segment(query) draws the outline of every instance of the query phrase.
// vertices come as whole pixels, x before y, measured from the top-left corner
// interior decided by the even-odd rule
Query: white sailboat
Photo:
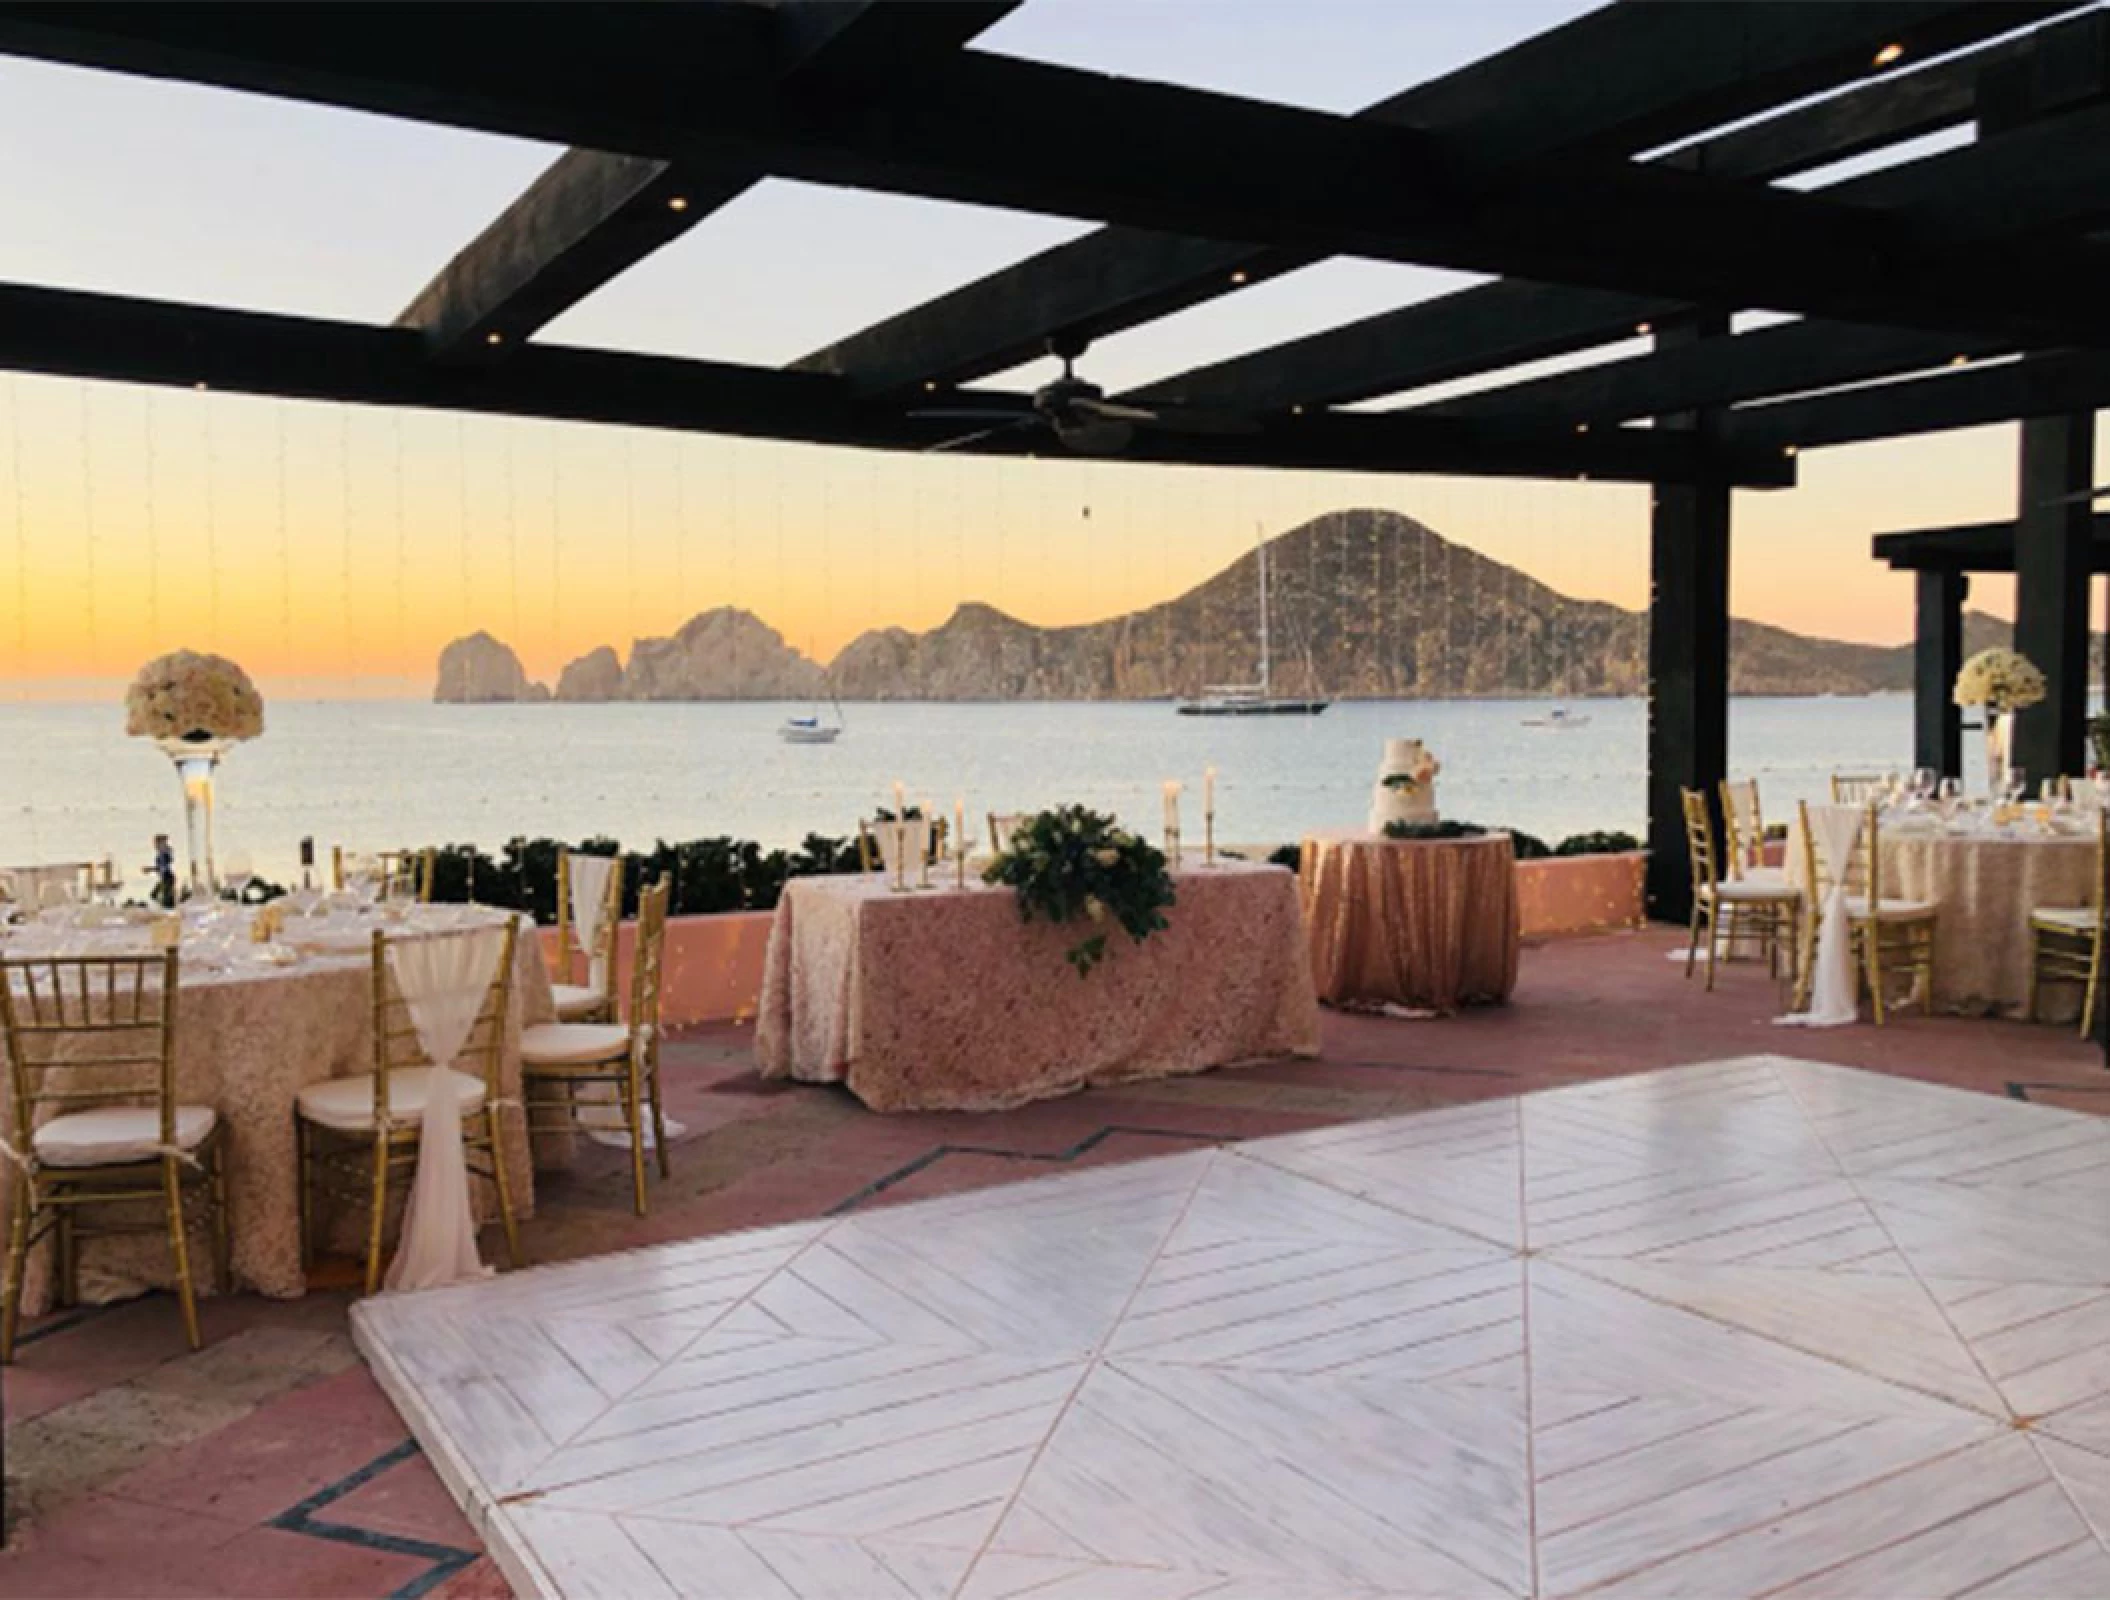
[[[821,721],[820,710],[817,700],[812,714],[805,717],[787,717],[779,727],[779,738],[784,743],[805,745],[832,744],[844,730],[844,721],[840,704],[831,691],[830,701],[834,709],[834,721],[829,723]]]
[[[1319,715],[1331,704],[1324,699],[1276,697],[1272,690],[1268,546],[1260,530],[1256,527],[1259,604],[1259,682],[1250,685],[1205,685],[1199,696],[1177,703],[1178,714],[1202,716]]]
[[[1542,716],[1522,718],[1522,726],[1552,731],[1564,731],[1588,726],[1592,720],[1589,714],[1573,714],[1566,707],[1556,705]]]

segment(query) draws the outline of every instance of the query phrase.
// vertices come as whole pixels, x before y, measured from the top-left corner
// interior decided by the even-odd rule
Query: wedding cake
[[[1389,823],[1397,822],[1412,825],[1433,824],[1438,821],[1433,782],[1441,766],[1418,739],[1388,739],[1373,794],[1368,831],[1381,834]]]

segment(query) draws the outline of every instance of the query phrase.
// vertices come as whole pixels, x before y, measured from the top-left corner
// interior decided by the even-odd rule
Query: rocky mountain
[[[546,701],[551,697],[547,686],[529,680],[514,650],[486,632],[480,631],[449,643],[440,654],[434,701],[452,703],[480,703]]]
[[[1633,695],[1646,689],[1646,614],[1561,595],[1523,572],[1480,555],[1393,511],[1361,509],[1322,515],[1267,543],[1274,685],[1283,694],[1400,698]],[[605,645],[565,667],[556,695],[559,700],[800,699],[832,689],[845,700],[1135,699],[1191,694],[1206,684],[1251,682],[1259,661],[1259,555],[1249,553],[1197,587],[1145,610],[1090,624],[1043,628],[971,601],[931,630],[873,629],[852,640],[824,670],[751,613],[725,606],[697,615],[671,638],[636,640],[626,665]],[[1911,646],[1882,647],[1815,638],[1741,619],[1731,625],[1731,688],[1743,694],[1853,694],[1910,687]],[[502,651],[525,696],[535,691],[503,645],[480,634],[447,647],[436,699],[471,698],[448,689],[472,680],[448,664],[458,650]],[[1977,611],[1966,619],[1967,648],[2008,642],[2009,624]],[[492,685],[502,675],[496,663],[472,681]]]

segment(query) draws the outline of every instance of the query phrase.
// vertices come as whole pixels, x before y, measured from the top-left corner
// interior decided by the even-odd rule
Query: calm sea
[[[1339,703],[1319,718],[1181,718],[1167,704],[848,705],[846,734],[833,746],[785,746],[775,733],[782,716],[810,709],[764,704],[442,706],[408,702],[272,702],[265,737],[235,750],[221,769],[219,845],[247,850],[260,873],[290,875],[301,835],[361,847],[468,840],[490,848],[515,835],[613,835],[628,844],[726,834],[786,845],[813,831],[843,835],[890,798],[895,780],[946,810],[963,794],[971,815],[1079,800],[1156,831],[1163,779],[1183,780],[1188,838],[1199,839],[1202,770],[1218,767],[1218,839],[1228,842],[1289,840],[1306,828],[1360,824],[1385,738],[1421,737],[1444,763],[1437,794],[1443,815],[1526,829],[1549,839],[1590,828],[1642,829],[1646,710],[1640,700],[1576,702],[1588,725],[1550,733],[1522,725],[1548,707],[1525,701]],[[181,836],[181,798],[169,764],[150,744],[125,738],[117,705],[0,704],[0,864],[111,856],[130,872],[143,868],[157,829]],[[1843,699],[1738,699],[1731,709],[1732,770],[1761,777],[1769,814],[1784,819],[1797,798],[1821,798],[1828,772],[1910,764],[1909,696]]]

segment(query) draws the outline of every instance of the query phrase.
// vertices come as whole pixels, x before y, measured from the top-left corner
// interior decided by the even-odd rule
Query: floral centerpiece
[[[1162,912],[1176,901],[1164,854],[1143,839],[1116,826],[1113,818],[1073,804],[1030,815],[1014,827],[1006,847],[982,873],[985,881],[1014,887],[1023,921],[1041,916],[1054,923],[1088,922],[1094,930],[1064,954],[1082,978],[1105,956],[1110,923],[1138,942],[1169,925]]]
[[[126,693],[126,731],[129,736],[152,738],[175,765],[184,791],[190,858],[190,883],[193,894],[218,892],[212,845],[215,769],[230,745],[260,736],[264,728],[262,698],[240,665],[216,655],[180,650],[149,662],[140,669]]]
[[[2025,656],[2013,650],[1995,647],[1980,651],[1967,660],[1959,672],[1951,696],[1957,706],[1984,708],[1989,787],[1997,794],[2008,777],[2012,754],[2013,715],[2019,710],[2042,702],[2048,690],[2042,671]]]

